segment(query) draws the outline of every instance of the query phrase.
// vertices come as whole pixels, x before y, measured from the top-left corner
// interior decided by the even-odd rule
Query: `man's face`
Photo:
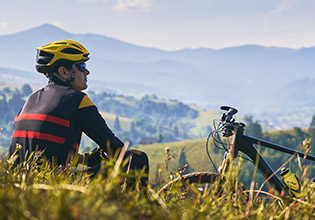
[[[88,87],[87,82],[87,76],[90,72],[85,67],[85,63],[81,63],[83,64],[80,64],[75,65],[75,79],[72,84],[75,89],[79,91],[85,90]],[[79,66],[81,65],[81,67]]]
[[[88,86],[87,85],[87,76],[90,72],[85,68],[85,63],[80,63],[73,65],[72,71],[70,68],[69,70],[64,67],[61,67],[60,72],[59,74],[64,78],[70,80],[71,80],[72,75],[74,72],[75,77],[74,81],[72,83],[73,88],[79,91],[85,90]]]

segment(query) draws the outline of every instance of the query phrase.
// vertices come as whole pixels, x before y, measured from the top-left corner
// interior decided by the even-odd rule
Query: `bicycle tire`
[[[211,184],[215,182],[218,178],[220,176],[216,173],[212,172],[193,172],[195,173],[190,173],[179,177],[173,180],[172,180],[163,186],[158,192],[158,194],[160,194],[168,189],[170,186],[179,181],[193,184],[193,183],[200,184],[208,183]]]

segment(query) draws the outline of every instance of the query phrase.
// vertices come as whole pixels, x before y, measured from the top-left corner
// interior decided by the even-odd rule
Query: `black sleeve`
[[[112,131],[110,130],[105,121],[100,114],[95,106],[89,106],[77,110],[77,122],[82,131],[100,146],[106,153],[111,155],[113,153],[118,149],[123,147],[123,143],[120,139],[116,137]],[[108,148],[109,149],[114,152],[108,152]]]

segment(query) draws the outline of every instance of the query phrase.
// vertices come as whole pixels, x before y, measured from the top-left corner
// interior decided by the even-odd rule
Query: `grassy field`
[[[141,145],[136,148],[143,151],[148,155],[150,164],[150,174],[149,178],[151,183],[155,183],[157,176],[158,169],[164,167],[166,163],[166,160],[168,164],[168,171],[164,168],[162,171],[163,179],[165,179],[165,172],[170,172],[171,171],[176,172],[179,165],[178,163],[181,150],[184,148],[184,152],[191,171],[212,171],[214,170],[207,157],[205,147],[206,139],[199,139],[195,140],[191,140],[171,143],[164,143],[148,145]],[[166,147],[169,149],[169,153],[174,157],[167,161],[167,155],[165,151]],[[218,164],[222,159],[222,157],[214,158]]]
[[[69,167],[65,169],[52,169],[45,162],[39,166],[35,162],[36,154],[34,157],[15,169],[11,166],[14,158],[7,159],[1,158],[0,165],[0,219],[16,220],[23,219],[43,219],[47,220],[54,219],[62,220],[67,219],[144,219],[248,219],[315,219],[315,213],[315,190],[307,185],[304,189],[305,195],[298,200],[283,196],[273,192],[269,192],[268,196],[257,196],[253,188],[248,191],[240,190],[238,178],[239,166],[235,166],[226,176],[226,181],[220,184],[216,182],[208,187],[204,192],[197,191],[197,185],[185,185],[188,192],[183,199],[180,184],[169,190],[167,196],[157,194],[159,188],[149,187],[140,189],[138,184],[125,189],[124,184],[125,178],[140,178],[142,173],[131,175],[120,172],[118,162],[113,160],[104,164],[104,171],[106,168],[107,178],[100,175],[92,180],[84,172],[76,171]],[[175,151],[176,145],[170,147]],[[197,143],[191,142],[192,146]]]

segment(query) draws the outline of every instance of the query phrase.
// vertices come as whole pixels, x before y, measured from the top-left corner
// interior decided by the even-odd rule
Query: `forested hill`
[[[156,95],[147,95],[140,98],[136,98],[132,96],[127,96],[114,94],[103,92],[97,93],[93,91],[88,91],[88,94],[103,116],[110,127],[119,138],[131,141],[132,144],[143,144],[159,142],[170,142],[202,137],[205,137],[211,130],[210,126],[212,119],[219,116],[219,111],[207,111],[200,109],[195,106],[189,105],[176,100],[159,99]],[[2,82],[0,86],[0,128],[2,128],[0,135],[0,144],[3,152],[8,148],[13,129],[13,122],[14,118],[24,103],[27,98],[33,91],[30,85],[26,84],[18,86],[13,84],[9,84]],[[92,143],[87,137],[83,137],[82,146],[88,148],[92,147]]]
[[[90,90],[89,95],[91,99],[101,112],[105,112],[104,117],[111,126],[114,131],[119,137],[128,139],[135,143],[171,142],[195,137],[189,133],[192,128],[196,127],[195,120],[200,116],[199,113],[200,109],[183,103],[176,100],[170,100],[160,99],[154,95],[146,95],[139,99],[132,96],[117,95],[104,92],[96,93]],[[113,122],[113,114],[115,116]]]
[[[13,120],[17,113],[23,105],[25,102],[25,98],[29,96],[32,92],[30,85],[26,84],[19,89],[13,89],[9,87],[5,87],[0,90],[0,130],[1,128],[0,135],[0,149],[2,153],[8,149],[13,129]],[[2,87],[6,84],[0,82],[0,86]]]

